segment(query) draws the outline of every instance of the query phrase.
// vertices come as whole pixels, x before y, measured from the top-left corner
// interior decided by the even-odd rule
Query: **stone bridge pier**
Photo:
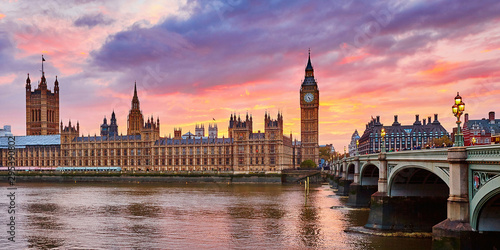
[[[468,248],[472,249],[473,230],[470,224],[469,197],[469,190],[468,179],[469,171],[467,161],[467,153],[465,147],[457,147],[455,148],[450,148],[448,152],[448,157],[450,177],[449,184],[450,188],[449,197],[447,200],[447,219],[434,226],[432,230],[435,242],[440,245],[456,249],[464,248]]]
[[[337,189],[338,189],[337,194],[337,195],[344,196],[348,196],[349,194],[349,189],[350,185],[353,181],[354,177],[354,168],[352,164],[351,163],[348,167],[347,163],[348,163],[346,159],[344,158],[342,162],[342,168],[343,172],[342,173],[342,177],[339,179]]]
[[[334,175],[333,179],[333,183],[332,188],[337,189],[338,189],[340,180],[342,178],[343,174],[343,162],[341,161],[337,161],[335,164]]]

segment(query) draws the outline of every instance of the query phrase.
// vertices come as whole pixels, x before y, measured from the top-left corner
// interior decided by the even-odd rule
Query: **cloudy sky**
[[[263,117],[266,110],[275,117],[278,111],[284,112],[285,134],[292,132],[295,138],[300,139],[299,91],[310,47],[312,62],[320,91],[320,144],[332,143],[340,151],[347,145],[354,130],[362,132],[372,116],[381,116],[382,123],[390,126],[396,113],[403,124],[412,124],[417,113],[421,118],[436,115],[448,131],[456,124],[450,109],[457,91],[463,96],[467,111],[474,120],[486,117],[489,111],[497,111],[500,89],[500,4],[499,0],[463,1],[450,0],[434,1],[361,1],[355,0],[315,1],[265,0],[162,1],[146,0],[142,1],[36,0],[0,0],[0,125],[11,124],[15,135],[25,135],[25,74],[30,73],[33,86],[41,77],[41,54],[45,56],[45,72],[51,90],[57,74],[60,85],[60,115],[64,122],[79,120],[84,135],[99,133],[99,124],[115,110],[120,132],[126,133],[126,120],[136,80],[143,115],[161,117],[161,136],[173,134],[173,127],[182,127],[184,132],[193,131],[196,123],[208,123],[216,118],[220,136],[227,135],[227,126],[230,113],[254,115],[254,130],[263,130]]]

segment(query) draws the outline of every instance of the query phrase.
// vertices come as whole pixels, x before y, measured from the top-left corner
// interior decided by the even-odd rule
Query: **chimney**
[[[437,122],[438,120],[438,114],[434,114],[434,122]]]
[[[464,119],[464,123],[467,123],[469,119],[469,114],[467,113],[465,113]]]
[[[394,115],[394,121],[392,125],[393,126],[400,126],[400,123],[398,121],[398,115]]]
[[[416,118],[415,123],[414,121],[413,125],[422,125],[420,121],[419,120],[419,115],[417,114],[415,116]],[[424,121],[425,123],[425,120]]]
[[[379,124],[380,122],[380,116],[376,116],[376,123]]]
[[[489,120],[491,124],[492,120],[494,123],[495,117],[495,113],[496,112],[492,111],[490,112],[489,113]]]
[[[431,116],[428,116],[428,124],[431,124]]]
[[[426,125],[426,121],[428,120],[424,119],[423,120],[423,125],[425,126]]]

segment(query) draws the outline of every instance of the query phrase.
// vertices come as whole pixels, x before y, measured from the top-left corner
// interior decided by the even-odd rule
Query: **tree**
[[[330,160],[331,155],[330,152],[330,148],[326,147],[320,147],[319,150],[319,156],[320,158],[325,160],[326,161]]]
[[[313,169],[317,167],[316,163],[312,160],[306,160],[304,161],[300,164],[300,167],[303,169]]]
[[[442,147],[444,145],[448,146],[453,144],[453,143],[446,134],[440,138],[437,138],[433,139],[432,143],[436,146],[434,147]]]

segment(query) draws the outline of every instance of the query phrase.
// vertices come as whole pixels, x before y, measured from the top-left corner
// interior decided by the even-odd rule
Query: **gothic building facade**
[[[182,128],[175,128],[173,137],[160,137],[160,123],[159,118],[148,117],[146,121],[141,110],[136,84],[127,121],[127,135],[119,134],[114,111],[111,115],[110,124],[105,117],[100,127],[100,135],[81,135],[78,122],[72,125],[71,121],[66,125],[57,122],[58,116],[58,84],[56,79],[54,96],[57,96],[57,103],[43,108],[27,101],[27,120],[31,120],[31,114],[40,116],[45,110],[54,111],[57,106],[57,114],[48,116],[47,131],[43,133],[41,123],[34,123],[26,130],[34,132],[18,139],[26,144],[16,152],[16,166],[73,167],[105,167],[118,166],[127,171],[206,171],[210,170],[244,172],[275,172],[296,167],[304,160],[310,159],[318,163],[318,120],[319,94],[309,55],[305,79],[300,90],[301,120],[301,129],[302,143],[296,140],[292,143],[292,135],[284,135],[284,118],[280,111],[274,119],[266,110],[264,118],[264,131],[253,131],[253,115],[246,114],[245,119],[235,114],[230,114],[227,137],[218,135],[218,126],[215,122],[208,124],[208,134],[205,136],[205,125],[196,125],[195,134],[189,133],[182,135]],[[7,166],[7,146],[0,137],[0,165]],[[42,82],[36,92],[49,97],[42,71]],[[57,131],[52,131],[52,121],[56,121]],[[27,83],[27,90],[31,89],[29,77]],[[34,134],[47,133],[43,136],[30,136]],[[37,109],[41,111],[31,112]]]
[[[90,166],[120,166],[127,171],[133,170],[176,171],[205,171],[209,170],[245,172],[266,171],[279,171],[286,169],[293,168],[292,157],[293,153],[292,136],[283,135],[283,115],[279,112],[276,119],[272,119],[270,115],[266,113],[264,119],[265,131],[253,132],[253,117],[247,114],[244,120],[235,114],[231,114],[228,128],[229,136],[220,138],[217,133],[217,124],[209,124],[208,137],[204,132],[204,125],[196,125],[195,134],[187,133],[182,135],[182,128],[175,128],[173,137],[160,137],[160,124],[159,119],[149,118],[143,123],[137,122],[143,119],[139,109],[139,100],[136,87],[134,87],[134,94],[128,121],[127,135],[114,135],[103,133],[99,136],[79,136],[79,126],[70,125],[61,128],[61,166],[75,167]],[[141,124],[138,130],[136,124]]]
[[[59,130],[58,126],[59,120],[59,85],[57,75],[54,84],[54,91],[52,92],[48,87],[43,68],[43,62],[44,60],[42,55],[42,76],[36,87],[32,92],[31,80],[28,73],[25,86],[26,90],[26,135],[46,135],[59,134]]]

